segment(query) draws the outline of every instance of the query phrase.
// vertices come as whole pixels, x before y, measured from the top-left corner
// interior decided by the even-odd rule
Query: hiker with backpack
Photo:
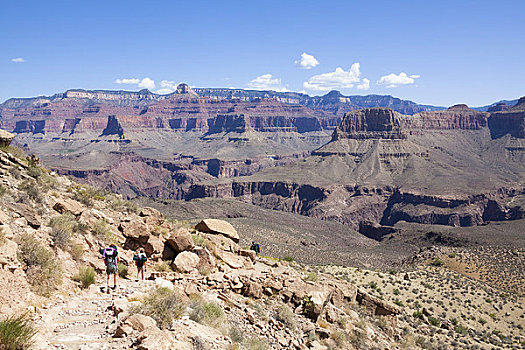
[[[253,240],[250,247],[250,250],[256,251],[255,252],[257,256],[261,251],[260,246],[259,244],[254,242]]]
[[[112,289],[116,289],[117,283],[118,264],[119,260],[117,248],[113,243],[108,248],[101,249],[102,257],[104,261],[106,267],[107,281],[107,293],[109,293],[110,286],[109,285],[110,275],[114,274],[113,275],[114,284]]]
[[[136,281],[140,280],[139,279],[139,275],[141,275],[143,281],[144,279],[144,274],[145,266],[147,259],[147,257],[144,251],[145,250],[141,248],[138,253],[134,255],[133,260],[135,261],[137,269],[137,277]]]

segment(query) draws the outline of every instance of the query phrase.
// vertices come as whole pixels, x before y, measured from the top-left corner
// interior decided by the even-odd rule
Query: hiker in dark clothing
[[[144,279],[144,274],[145,266],[147,259],[147,257],[143,249],[141,248],[138,253],[134,255],[133,260],[135,261],[137,269],[137,282],[139,279],[139,275],[141,275],[143,281]]]
[[[107,282],[107,292],[108,294],[110,289],[109,285],[110,275],[113,274],[114,278],[114,284],[113,289],[116,289],[117,284],[118,262],[119,261],[117,247],[113,244],[108,247],[102,250],[101,249],[103,259],[106,266]]]
[[[250,247],[250,251],[251,250],[255,251],[257,255],[261,252],[260,246],[259,244],[254,242],[253,240]]]

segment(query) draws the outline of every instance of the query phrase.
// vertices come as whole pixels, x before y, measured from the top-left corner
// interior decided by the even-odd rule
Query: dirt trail
[[[112,338],[112,331],[116,326],[117,319],[113,306],[121,302],[127,302],[131,295],[144,293],[153,286],[154,281],[140,281],[119,279],[118,289],[106,293],[105,284],[99,283],[80,293],[69,297],[59,296],[55,302],[42,312],[41,317],[37,324],[40,329],[40,335],[35,348],[42,349],[83,350],[100,349],[114,349],[119,347],[119,339]]]

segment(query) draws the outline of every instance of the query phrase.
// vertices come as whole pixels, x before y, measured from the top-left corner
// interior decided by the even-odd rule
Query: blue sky
[[[113,1],[19,1],[3,2],[0,14],[0,102],[9,98],[52,94],[74,88],[139,90],[140,86],[167,93],[180,81],[198,87],[270,88],[280,90],[303,91],[312,95],[324,94],[332,88],[347,94],[388,94],[426,104],[443,105],[466,103],[472,106],[485,105],[501,99],[514,99],[525,94],[525,1],[275,1]]]

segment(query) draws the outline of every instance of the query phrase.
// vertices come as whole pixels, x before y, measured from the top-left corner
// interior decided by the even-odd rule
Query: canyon
[[[458,104],[447,109],[420,105],[386,96],[344,96],[336,91],[317,97],[294,93],[260,92],[230,89],[193,89],[182,83],[172,95],[157,95],[148,91],[124,92],[72,90],[49,97],[9,100],[0,106],[1,127],[16,134],[15,143],[38,155],[46,165],[61,174],[123,194],[127,198],[144,197],[186,200],[205,198],[231,198],[262,207],[338,222],[379,239],[395,231],[394,226],[401,221],[429,225],[468,226],[483,225],[491,221],[517,220],[524,217],[525,98],[520,99],[515,106],[496,104],[484,112]]]

